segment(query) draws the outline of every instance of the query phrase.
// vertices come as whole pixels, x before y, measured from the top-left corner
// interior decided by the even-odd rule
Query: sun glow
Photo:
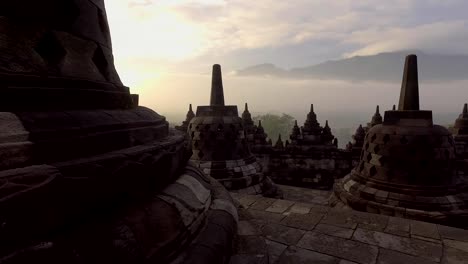
[[[167,62],[178,61],[191,58],[196,57],[202,46],[203,34],[202,29],[186,20],[169,7],[163,7],[152,5],[131,6],[127,1],[118,1],[114,2],[108,2],[107,6],[108,12],[108,17],[111,27],[114,54],[123,59],[133,58],[150,59],[159,59]]]

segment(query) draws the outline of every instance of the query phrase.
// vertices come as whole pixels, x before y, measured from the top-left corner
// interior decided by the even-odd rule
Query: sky
[[[337,81],[305,83],[300,81],[233,77],[231,72],[256,64],[271,63],[284,68],[298,67],[316,64],[327,60],[409,49],[416,49],[439,54],[468,54],[468,0],[293,0],[287,1],[261,0],[107,0],[106,6],[111,32],[116,67],[124,83],[141,96],[141,103],[177,120],[184,118],[188,103],[203,105],[208,103],[211,65],[218,62],[223,66],[226,102],[243,106],[244,101],[250,101],[254,111],[263,112],[269,111],[306,113],[309,103],[315,102],[322,111],[363,111],[374,108],[377,102],[389,108],[398,98],[399,84],[384,84],[368,83],[364,84],[342,83]],[[443,88],[454,87],[444,94],[453,101],[441,105],[437,98],[437,87],[430,86],[426,91],[421,91],[422,101],[431,109],[456,112],[466,96],[461,98],[462,86],[466,87],[466,83],[449,83]]]

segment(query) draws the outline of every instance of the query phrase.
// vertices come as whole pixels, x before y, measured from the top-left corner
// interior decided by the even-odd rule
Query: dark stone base
[[[333,203],[339,203],[338,200],[355,210],[393,216],[418,220],[463,228],[468,228],[468,191],[462,192],[462,190],[458,192],[443,196],[418,196],[382,190],[365,185],[355,181],[349,175],[344,178],[336,182],[334,186],[334,196],[338,199]]]

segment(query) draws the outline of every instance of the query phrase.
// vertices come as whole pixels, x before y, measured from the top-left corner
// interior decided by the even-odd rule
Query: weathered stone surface
[[[290,227],[306,230],[312,230],[318,222],[322,219],[323,215],[321,214],[297,214],[291,213],[281,221],[281,224],[286,225]]]
[[[464,251],[468,253],[468,242],[457,241],[455,240],[444,239],[443,242],[444,246],[448,246],[460,250]]]
[[[248,208],[250,206],[262,197],[261,195],[243,195],[238,199],[239,202],[244,208]]]
[[[358,263],[346,260],[341,259],[339,263],[337,264],[356,264]]]
[[[411,239],[375,231],[365,230],[366,229],[357,228],[353,235],[353,240],[360,241],[369,244],[397,251],[415,256],[420,256],[426,259],[433,261],[439,262],[442,256],[442,246],[438,244],[433,243],[415,239]]]
[[[267,251],[266,244],[263,238],[259,236],[239,236],[238,239],[239,240],[238,247],[238,251],[236,251],[240,254],[252,255],[261,254],[265,254]]]
[[[287,200],[283,200],[277,199],[272,205],[266,209],[267,212],[280,213],[281,213],[285,212],[288,208],[294,204],[294,202],[292,201]]]
[[[265,255],[236,255],[232,256],[229,263],[232,264],[269,264],[268,259],[269,258]]]
[[[263,220],[270,223],[277,223],[281,222],[281,220],[285,218],[285,216],[281,214],[272,213],[258,210],[248,210],[247,212],[252,218]]]
[[[252,224],[250,221],[242,220],[238,222],[238,235],[242,236],[259,235],[261,234],[260,230],[258,229],[256,225]]]
[[[270,240],[266,239],[265,241],[267,245],[268,255],[269,259],[269,263],[276,263],[276,262],[287,247],[286,245]]]
[[[445,248],[444,246],[444,251],[443,258],[441,262],[443,264],[466,264],[468,259],[468,253],[464,251],[454,248],[446,246]]]
[[[316,252],[308,250],[293,246],[287,248],[278,260],[278,264],[306,264],[310,263],[325,264],[335,264],[339,261],[337,258]]]
[[[344,228],[330,225],[324,224],[319,224],[315,227],[314,231],[315,231],[329,235],[339,237],[348,239],[351,238],[352,235],[354,231],[353,229]]]
[[[251,205],[249,209],[262,210],[264,210],[271,206],[277,199],[268,198],[264,197],[261,198],[256,201],[256,202]]]
[[[378,249],[376,246],[351,240],[330,236],[313,231],[309,231],[304,236],[296,245],[300,247],[345,259],[365,264],[372,264],[376,261],[378,253]]]
[[[445,226],[439,225],[437,226],[441,237],[450,239],[468,242],[468,230],[461,229]]]
[[[311,210],[312,205],[304,203],[296,203],[287,211],[291,213],[302,214],[306,214],[310,212]]]
[[[410,227],[410,220],[402,218],[396,217],[389,217],[389,221],[387,227],[386,227],[384,232],[402,236],[409,237]]]
[[[401,264],[405,263],[418,264],[433,264],[437,263],[423,258],[409,255],[405,254],[395,251],[383,248],[379,250],[380,252],[377,261],[378,264]]]
[[[425,222],[417,221],[412,220],[411,222],[410,220],[411,232],[412,237],[413,235],[430,238],[435,239],[440,239],[440,236],[436,224],[429,223]]]
[[[305,231],[277,224],[267,224],[262,228],[262,232],[263,234],[267,239],[290,245],[295,245],[301,238],[305,233]]]

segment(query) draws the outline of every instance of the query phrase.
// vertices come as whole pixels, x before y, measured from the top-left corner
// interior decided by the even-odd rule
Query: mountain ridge
[[[296,67],[289,69],[283,69],[271,63],[258,64],[236,71],[236,76],[261,76],[285,78],[300,79],[327,79],[357,81],[382,81],[386,82],[401,81],[402,74],[405,56],[409,54],[416,54],[418,57],[419,79],[425,81],[468,80],[468,55],[451,55],[431,54],[415,50],[410,50],[406,51],[387,52],[366,56],[356,56],[348,58],[335,60],[329,60],[318,64],[302,67]]]

